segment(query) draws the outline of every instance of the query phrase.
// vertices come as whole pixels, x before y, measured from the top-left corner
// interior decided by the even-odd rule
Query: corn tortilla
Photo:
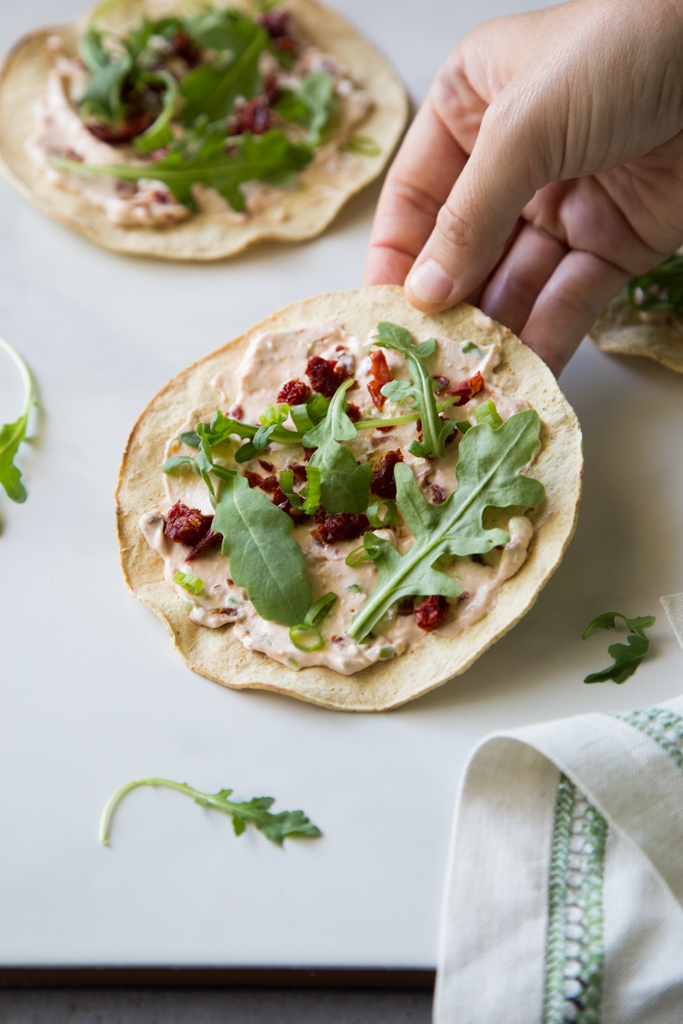
[[[608,306],[589,333],[590,337],[601,350],[613,354],[648,357],[679,373],[683,373],[683,324],[676,314],[668,312],[656,312],[648,314],[646,320],[629,304],[627,291],[623,290]]]
[[[244,224],[229,224],[209,213],[194,214],[187,220],[169,227],[122,228],[109,222],[104,212],[77,194],[50,183],[26,151],[25,143],[34,126],[34,105],[42,95],[55,58],[46,42],[51,36],[61,39],[65,56],[76,56],[78,40],[92,16],[90,12],[71,24],[40,29],[24,37],[13,48],[0,71],[0,169],[23,194],[45,212],[70,225],[104,247],[124,253],[175,260],[214,260],[231,256],[262,240],[301,241],[321,234],[348,199],[376,178],[388,163],[405,126],[409,106],[404,88],[387,62],[364,36],[334,11],[313,0],[288,0],[287,5],[309,41],[340,58],[355,82],[372,96],[374,107],[354,131],[370,137],[381,148],[378,156],[359,156],[350,170],[334,172],[315,167],[306,171],[306,183],[286,192],[278,206],[285,209],[288,217],[279,224],[255,214]],[[115,30],[126,30],[144,14],[154,18],[172,12],[186,15],[206,7],[204,0],[120,0],[98,18],[98,25]],[[320,186],[323,193],[311,201],[311,192]],[[237,0],[233,6],[251,7],[245,0]]]
[[[578,420],[551,373],[542,360],[510,332],[504,337],[497,383],[507,393],[529,401],[542,420],[542,447],[531,471],[546,487],[546,501],[528,515],[536,524],[526,563],[500,589],[496,606],[484,619],[452,639],[432,633],[394,660],[377,663],[349,677],[322,666],[293,671],[260,653],[249,652],[231,635],[231,627],[208,628],[192,623],[178,598],[164,581],[161,558],[148,547],[137,524],[142,514],[167,505],[161,469],[166,442],[192,409],[203,419],[209,419],[222,400],[210,382],[219,371],[224,374],[237,371],[251,336],[260,331],[288,328],[319,319],[338,321],[349,333],[369,338],[379,321],[387,320],[407,327],[419,340],[434,335],[450,337],[456,345],[467,338],[484,345],[491,339],[472,322],[473,307],[463,303],[444,313],[425,316],[408,304],[401,287],[378,286],[322,295],[285,307],[215,352],[182,371],[155,396],[134,426],[124,454],[117,491],[117,523],[122,566],[126,581],[137,599],[148,604],[164,623],[178,651],[193,670],[230,688],[272,690],[329,708],[353,711],[382,711],[410,701],[465,671],[491,644],[515,624],[534,603],[539,592],[558,565],[574,531],[580,497],[582,469],[582,440]]]

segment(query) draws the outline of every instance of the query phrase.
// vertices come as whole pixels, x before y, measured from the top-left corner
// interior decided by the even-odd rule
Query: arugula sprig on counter
[[[406,597],[439,595],[456,598],[463,592],[460,584],[434,565],[443,556],[454,557],[485,553],[509,540],[509,534],[502,529],[484,529],[482,518],[485,509],[537,505],[545,498],[543,484],[521,474],[539,445],[540,419],[535,410],[525,410],[511,416],[498,428],[482,421],[468,430],[460,444],[459,461],[456,468],[457,489],[440,505],[433,505],[422,495],[411,468],[403,462],[396,465],[397,504],[415,538],[414,544],[402,555],[388,541],[369,532],[364,535],[364,547],[377,566],[379,583],[352,620],[348,635],[358,642],[364,639],[394,603]]]
[[[630,619],[620,613],[608,612],[598,616],[587,626],[581,638],[585,639],[596,628],[614,629],[616,625],[616,618],[622,619],[630,631],[626,644],[617,643],[608,646],[608,653],[614,660],[614,664],[606,669],[590,674],[584,679],[584,683],[596,683],[611,680],[620,685],[636,671],[649,649],[649,639],[643,632],[653,626],[656,620],[654,616],[644,616]]]
[[[29,413],[36,401],[34,380],[25,362],[13,346],[0,337],[0,347],[13,362],[21,375],[24,387],[24,407],[18,419],[12,423],[5,424],[0,427],[0,483],[11,500],[18,503],[23,503],[27,497],[26,490],[21,480],[21,474],[14,462],[19,446],[26,436]]]
[[[351,451],[340,442],[356,439],[357,429],[345,411],[346,393],[354,381],[350,379],[341,384],[332,398],[327,414],[318,425],[304,434],[302,441],[304,446],[317,449],[310,460],[309,465],[321,471],[321,503],[327,512],[363,513],[368,506],[370,481],[373,472],[369,465],[358,465]]]
[[[231,816],[235,835],[240,836],[245,830],[247,824],[252,824],[272,842],[281,846],[286,837],[296,835],[307,837],[317,837],[323,834],[301,810],[285,811],[274,814],[269,809],[275,801],[272,797],[254,797],[250,801],[235,802],[228,799],[235,792],[231,789],[223,789],[215,794],[204,793],[185,784],[162,778],[150,777],[131,782],[117,790],[105,806],[100,824],[99,839],[103,845],[108,845],[112,819],[115,809],[123,797],[134,788],[145,786],[169,788],[188,795],[200,806],[214,809]]]
[[[413,454],[425,458],[435,458],[444,456],[446,439],[456,430],[454,422],[440,419],[434,392],[438,386],[425,367],[424,361],[435,353],[437,340],[431,338],[417,345],[412,345],[412,336],[408,330],[390,322],[379,322],[373,343],[378,346],[398,351],[404,356],[408,363],[411,381],[393,380],[382,386],[381,393],[390,400],[402,403],[408,399],[412,399],[421,419],[423,441],[413,441],[408,450]]]

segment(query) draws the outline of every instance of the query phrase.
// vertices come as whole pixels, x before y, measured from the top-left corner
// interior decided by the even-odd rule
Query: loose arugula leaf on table
[[[628,295],[630,304],[639,311],[648,312],[662,311],[677,312],[683,311],[683,254],[673,254],[657,267],[643,275],[633,278],[628,285]],[[639,302],[636,297],[636,289],[640,289],[643,295]],[[648,294],[651,288],[655,294]]]
[[[299,123],[309,132],[309,144],[316,145],[320,143],[323,130],[338,107],[338,101],[334,96],[335,78],[325,71],[315,71],[305,77],[295,91],[285,91],[275,105],[276,111],[287,120]]]
[[[350,378],[339,386],[332,399],[326,417],[315,427],[304,434],[302,442],[305,447],[317,448],[308,464],[321,471],[321,503],[328,513],[360,513],[366,510],[369,500],[369,491],[372,469],[367,465],[362,466],[357,463],[351,451],[339,442],[353,440],[357,435],[357,430],[345,411],[346,392],[353,382]]]
[[[234,10],[210,11],[188,22],[188,30],[191,38],[202,47],[227,53],[215,66],[204,64],[189,72],[181,82],[181,91],[186,102],[180,118],[188,126],[199,115],[207,115],[210,122],[220,120],[229,115],[238,96],[249,99],[263,91],[263,82],[259,67],[261,53],[271,48],[270,38],[266,30],[246,16]]]
[[[266,494],[257,488],[250,488],[246,479],[237,473],[225,475],[216,504],[211,529],[223,535],[222,554],[230,558],[230,572],[235,583],[245,589],[258,614],[264,619],[292,627],[302,621],[312,602],[311,590],[306,577],[306,567],[300,546],[290,534],[293,523],[291,517],[274,505]]]
[[[102,165],[78,162],[56,157],[51,158],[51,165],[57,169],[80,173],[108,175],[123,180],[136,181],[141,177],[164,182],[179,202],[194,211],[197,207],[192,191],[193,184],[201,183],[216,189],[238,213],[244,209],[246,203],[238,185],[247,181],[256,180],[275,185],[284,184],[309,163],[313,154],[311,147],[291,143],[280,129],[273,129],[260,136],[246,135],[236,146],[236,152],[226,153],[224,130],[210,130],[201,138],[194,153],[184,153],[176,149],[162,159],[139,167],[127,165]]]
[[[542,483],[521,474],[539,444],[540,420],[535,410],[526,410],[510,416],[497,430],[485,423],[471,427],[461,442],[459,463],[456,468],[457,490],[440,505],[432,505],[422,495],[411,468],[403,462],[396,465],[397,504],[415,538],[412,547],[401,555],[388,541],[371,533],[364,534],[364,545],[378,568],[378,585],[353,618],[348,635],[358,642],[364,638],[396,601],[413,596],[433,596],[458,597],[463,590],[457,581],[434,566],[443,555],[454,557],[485,553],[509,540],[509,534],[501,529],[484,529],[482,519],[485,509],[536,505],[543,500],[545,492]]]
[[[29,412],[36,400],[34,382],[28,367],[17,351],[7,342],[0,338],[0,347],[15,364],[21,375],[24,387],[24,405],[22,413],[15,422],[0,426],[0,481],[10,499],[18,503],[23,503],[27,496],[25,488],[21,480],[21,473],[13,462],[19,447],[26,435]]]
[[[608,653],[614,660],[614,664],[606,669],[591,674],[584,678],[585,684],[612,680],[619,685],[636,671],[649,649],[649,638],[645,636],[644,631],[652,626],[656,621],[654,616],[644,616],[630,619],[620,613],[608,612],[598,616],[588,625],[582,635],[583,640],[596,628],[615,629],[615,618],[621,618],[630,630],[626,644],[616,643],[608,647]]]
[[[285,811],[274,814],[269,810],[275,800],[271,797],[256,797],[244,802],[233,802],[228,799],[233,793],[233,789],[223,789],[215,794],[204,793],[185,784],[162,778],[151,777],[134,781],[120,788],[110,799],[105,807],[101,820],[99,838],[102,845],[108,845],[111,823],[114,811],[121,799],[133,789],[141,786],[166,787],[191,796],[198,805],[218,810],[232,817],[234,832],[239,836],[244,832],[247,824],[251,823],[271,841],[281,846],[285,838],[294,835],[317,837],[323,834],[301,810]]]
[[[445,442],[455,429],[453,421],[444,421],[440,419],[434,394],[438,385],[426,370],[423,362],[436,351],[436,339],[430,339],[417,345],[412,345],[412,335],[404,328],[389,322],[380,322],[373,343],[378,346],[398,351],[405,357],[409,364],[410,382],[393,380],[382,387],[381,394],[393,401],[404,402],[409,398],[413,400],[422,424],[423,442],[413,441],[408,450],[413,454],[425,458],[443,457],[445,453]]]

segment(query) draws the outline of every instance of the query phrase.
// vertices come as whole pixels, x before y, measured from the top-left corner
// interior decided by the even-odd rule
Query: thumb
[[[543,153],[534,150],[545,136],[544,128],[535,131],[534,117],[521,117],[525,103],[517,96],[498,97],[486,111],[471,155],[437,217],[434,229],[408,276],[405,287],[408,300],[422,312],[433,312],[450,307],[472,293],[486,278],[497,263],[523,209],[548,179],[544,171],[548,162]]]

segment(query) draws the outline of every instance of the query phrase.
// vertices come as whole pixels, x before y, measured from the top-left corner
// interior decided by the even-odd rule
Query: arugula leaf
[[[22,413],[15,422],[3,425],[0,429],[0,481],[10,499],[18,503],[23,503],[26,499],[27,494],[21,479],[21,474],[14,462],[20,443],[25,439],[29,413],[32,405],[36,403],[35,388],[32,376],[25,362],[16,350],[7,342],[0,337],[0,347],[15,364],[21,375],[24,387],[24,407]]]
[[[271,841],[281,846],[285,838],[292,835],[317,837],[323,834],[301,810],[285,811],[274,814],[269,811],[275,799],[271,797],[256,797],[244,802],[233,802],[228,799],[233,793],[233,789],[223,789],[215,794],[204,793],[185,784],[162,778],[150,777],[131,782],[117,790],[105,806],[100,824],[99,839],[103,845],[108,845],[111,822],[115,808],[124,796],[133,789],[141,786],[166,787],[191,796],[198,805],[220,811],[232,816],[234,832],[239,836],[244,832],[247,824],[251,823]]]
[[[412,335],[404,328],[389,322],[382,322],[378,324],[374,345],[398,351],[409,361],[410,382],[393,380],[382,387],[381,394],[393,401],[404,402],[410,397],[414,402],[422,422],[423,442],[413,441],[408,450],[413,454],[425,458],[443,457],[445,453],[445,440],[456,430],[453,421],[441,421],[438,411],[434,393],[438,385],[429,374],[424,365],[424,360],[433,355],[436,349],[436,342],[433,338],[416,345],[412,345]]]
[[[302,621],[312,602],[311,590],[306,577],[306,567],[300,546],[290,534],[293,524],[292,519],[272,503],[262,491],[250,488],[245,478],[236,473],[222,482],[211,530],[223,534],[222,553],[230,559],[230,572],[235,583],[245,589],[258,614],[264,619],[292,627]]]
[[[372,470],[369,465],[359,465],[350,450],[339,442],[355,439],[358,431],[345,411],[345,394],[354,381],[350,379],[341,384],[332,398],[326,417],[316,426],[303,435],[302,443],[305,447],[317,448],[308,465],[321,470],[321,503],[327,512],[336,513],[344,512],[353,513],[364,513],[369,501],[369,489]]]
[[[412,547],[402,555],[387,541],[371,533],[364,534],[364,545],[379,570],[377,587],[353,618],[348,634],[358,642],[366,636],[395,602],[409,596],[459,596],[463,590],[458,582],[434,566],[442,556],[461,556],[483,553],[509,541],[509,534],[500,529],[485,529],[481,521],[487,507],[503,508],[514,505],[532,506],[542,502],[545,493],[542,483],[521,474],[539,443],[540,421],[535,410],[525,410],[511,416],[497,430],[485,423],[472,426],[460,443],[460,458],[456,468],[457,490],[440,505],[433,505],[424,498],[409,465],[400,462],[395,468],[398,506],[415,538]]]
[[[137,151],[144,155],[169,144],[173,139],[170,123],[174,115],[179,95],[176,79],[168,72],[159,69],[159,71],[142,76],[141,80],[152,82],[159,82],[165,86],[160,114],[148,129],[134,139],[134,145]]]
[[[205,115],[212,121],[224,119],[232,110],[235,100],[239,96],[249,99],[263,91],[263,83],[259,68],[259,58],[264,51],[271,48],[270,38],[266,30],[244,14],[230,9],[219,11],[210,11],[198,18],[190,20],[187,27],[190,35],[197,44],[205,48],[228,52],[228,57],[216,66],[201,65],[187,74],[181,84],[181,92],[187,102],[180,116],[184,124],[189,125],[198,115]]]
[[[637,310],[646,312],[659,311],[668,311],[679,312],[683,311],[683,254],[673,254],[652,270],[631,280],[628,285],[628,295],[630,304]],[[636,298],[636,288],[644,294],[639,302]]]
[[[275,104],[275,108],[285,119],[299,123],[309,131],[309,142],[313,145],[317,145],[321,142],[322,131],[338,108],[338,101],[334,95],[336,83],[334,77],[327,72],[320,70],[311,73],[304,78],[295,91],[285,91]]]
[[[79,100],[79,105],[82,111],[96,116],[106,121],[118,122],[124,119],[123,91],[126,80],[133,67],[133,58],[127,49],[118,54],[111,53],[104,45],[102,32],[91,25],[82,36],[79,45],[79,55],[90,74],[85,90]]]
[[[608,612],[598,616],[587,626],[582,635],[583,640],[596,628],[615,629],[615,619],[620,618],[625,622],[631,632],[627,637],[627,644],[616,643],[608,647],[608,653],[614,660],[614,664],[606,669],[591,674],[584,678],[585,683],[603,682],[611,679],[619,685],[635,672],[649,649],[649,640],[643,632],[654,624],[656,620],[654,616],[644,616],[630,619],[620,613]]]
[[[174,150],[161,160],[143,166],[90,164],[53,157],[50,162],[56,169],[81,173],[108,175],[123,180],[137,181],[141,177],[157,180],[166,184],[179,202],[194,211],[197,207],[191,187],[198,182],[206,184],[220,193],[237,212],[242,211],[246,204],[238,185],[250,180],[257,180],[276,185],[284,184],[309,163],[313,154],[311,147],[291,143],[280,129],[273,129],[260,136],[245,135],[234,153],[225,152],[225,136],[222,129],[209,131],[200,140],[197,150],[191,155]]]

